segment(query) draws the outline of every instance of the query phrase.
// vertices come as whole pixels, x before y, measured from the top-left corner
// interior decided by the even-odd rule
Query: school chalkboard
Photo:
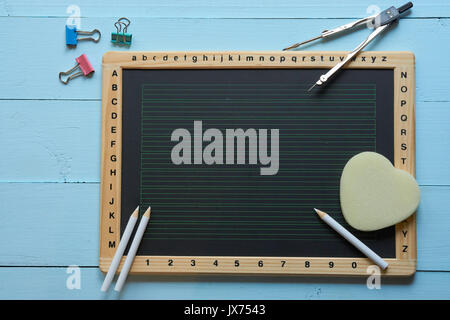
[[[352,268],[364,272],[355,261],[367,261],[361,253],[319,219],[313,210],[314,206],[326,211],[382,257],[398,260],[398,226],[374,232],[358,232],[345,223],[340,209],[339,182],[343,167],[352,156],[363,151],[376,151],[395,163],[396,144],[395,131],[397,75],[394,68],[366,66],[344,70],[326,87],[308,92],[309,88],[324,71],[322,66],[313,68],[248,66],[242,65],[224,68],[198,65],[188,68],[175,66],[152,68],[152,63],[144,60],[145,68],[140,64],[123,67],[116,74],[120,81],[120,98],[111,100],[111,108],[120,124],[113,131],[121,136],[113,145],[103,142],[107,147],[115,148],[120,144],[120,176],[114,175],[120,191],[120,206],[116,203],[120,218],[116,229],[119,234],[123,231],[130,215],[138,204],[142,215],[148,206],[152,207],[151,219],[138,251],[139,257],[147,257],[138,272],[152,272],[151,267],[156,265],[155,272],[168,271],[178,263],[178,272],[194,272],[202,258],[213,259],[202,270],[210,273],[227,259],[239,265],[243,257],[256,259],[260,269],[264,267],[264,262],[279,258],[307,258],[302,269],[289,273],[306,273],[315,259],[332,259],[328,267],[332,269],[347,258],[353,261]],[[104,77],[115,81],[113,68]],[[177,257],[187,259],[183,267]],[[278,273],[273,265],[268,273]],[[343,272],[352,266],[341,266]],[[196,64],[205,56],[199,55]],[[104,156],[104,162],[111,160]],[[114,82],[111,86],[114,95]]]

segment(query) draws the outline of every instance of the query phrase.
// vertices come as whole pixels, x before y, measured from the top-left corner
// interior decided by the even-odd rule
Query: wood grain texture
[[[0,159],[0,182],[100,182],[100,101],[19,100],[0,100],[0,148],[2,152]]]
[[[100,241],[99,256],[110,256],[112,259],[120,240],[120,211],[121,205],[122,147],[122,69],[115,66],[107,65],[103,65],[102,70],[103,77],[102,94],[102,116],[101,165],[100,202]],[[118,87],[115,91],[111,88],[114,84]],[[110,213],[115,214],[115,218],[111,219]],[[103,271],[108,272],[104,268]]]
[[[447,287],[450,280],[450,272],[419,272],[412,278],[381,279],[381,290],[369,290],[366,285],[366,278],[304,277],[287,277],[235,276],[231,277],[217,276],[136,276],[130,275],[124,288],[120,294],[112,290],[106,293],[101,292],[100,289],[104,275],[97,268],[81,268],[81,290],[70,290],[65,287],[68,275],[65,268],[0,268],[0,299],[34,299],[38,298],[59,299],[197,299],[232,299],[236,300],[265,299],[304,299],[308,300],[329,299],[442,299],[450,299],[450,292]]]
[[[0,168],[10,168],[6,170],[0,170],[0,182],[100,182],[100,125],[101,101],[73,101],[69,100],[59,101],[42,101],[0,100],[0,148],[3,152],[0,158]],[[417,158],[416,175],[420,185],[448,185],[450,180],[450,168],[443,159],[447,158],[450,147],[450,139],[442,139],[450,135],[450,102],[416,102],[416,136]],[[36,125],[29,125],[34,121]],[[32,160],[33,166],[29,165]]]
[[[0,183],[1,214],[0,219],[0,238],[1,266],[61,266],[73,264],[85,266],[94,266],[98,265],[99,193],[99,184],[49,183]]]
[[[415,177],[416,175],[416,155],[415,90],[410,90],[415,87],[415,78],[414,74],[415,64],[414,57],[410,57],[404,64],[400,64],[394,71],[394,167],[407,171]],[[407,259],[410,261],[417,261],[417,233],[416,214],[395,225],[396,233],[396,258]]]
[[[0,266],[66,266],[72,264],[83,266],[98,266],[98,259],[99,249],[98,244],[100,189],[99,183],[0,183],[0,199],[2,199],[0,221]],[[450,206],[450,186],[427,186],[421,188],[421,203],[417,214],[418,254],[418,263],[417,270],[422,271],[443,271],[450,270],[450,256],[445,252],[450,252],[450,216],[444,211],[438,209],[442,206]]]
[[[112,0],[107,2],[82,0],[73,3],[80,7],[82,17],[117,17],[121,16],[140,17],[212,18],[334,18],[365,17],[371,14],[369,6],[377,5],[382,10],[386,9],[393,5],[398,7],[407,1],[379,0],[375,2],[363,2],[356,0],[348,0],[339,2],[328,0],[321,1],[311,0],[248,0],[244,1],[236,0],[220,1],[198,0],[170,0],[162,1],[152,0],[143,2],[138,0],[126,1]],[[67,8],[72,2],[53,0],[49,0],[40,5],[36,5],[34,0],[1,0],[0,5],[0,16],[26,16],[49,17],[65,17]],[[450,13],[450,6],[447,0],[416,0],[408,18],[437,17],[448,17]]]

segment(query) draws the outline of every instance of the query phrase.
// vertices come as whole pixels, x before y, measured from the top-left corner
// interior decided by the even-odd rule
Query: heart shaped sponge
[[[372,231],[391,226],[406,219],[415,212],[419,204],[420,197],[420,193],[418,185],[414,177],[405,171],[394,168],[390,161],[380,154],[373,152],[364,152],[354,156],[349,160],[344,168],[341,178],[340,185],[340,199],[342,212],[346,221],[354,228],[363,231]]]

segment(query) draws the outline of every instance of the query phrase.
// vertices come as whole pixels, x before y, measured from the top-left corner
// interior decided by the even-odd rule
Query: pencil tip
[[[146,211],[143,216],[146,217],[150,217],[151,207],[150,205]]]
[[[138,216],[139,211],[139,207],[138,205],[134,211],[133,210],[132,217],[137,218]]]
[[[322,218],[326,215],[326,213],[318,209],[314,208],[315,212]]]

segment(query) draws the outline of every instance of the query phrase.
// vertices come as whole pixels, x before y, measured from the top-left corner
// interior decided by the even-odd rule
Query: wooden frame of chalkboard
[[[299,52],[107,52],[103,58],[101,175],[100,232],[100,268],[103,272],[107,271],[120,239],[121,222],[122,136],[122,103],[123,69],[178,69],[328,69],[334,66],[341,57],[345,56],[346,52]],[[130,272],[139,274],[154,273],[218,273],[241,274],[281,274],[338,275],[365,275],[375,272],[369,268],[373,263],[366,258],[316,257],[233,256],[137,256]],[[414,55],[409,52],[372,52],[366,51],[359,54],[346,68],[351,69],[392,69],[394,77],[393,83],[394,127],[394,166],[415,175],[415,68]],[[381,275],[412,275],[416,269],[416,214],[395,226],[395,258],[386,259],[390,265]]]

